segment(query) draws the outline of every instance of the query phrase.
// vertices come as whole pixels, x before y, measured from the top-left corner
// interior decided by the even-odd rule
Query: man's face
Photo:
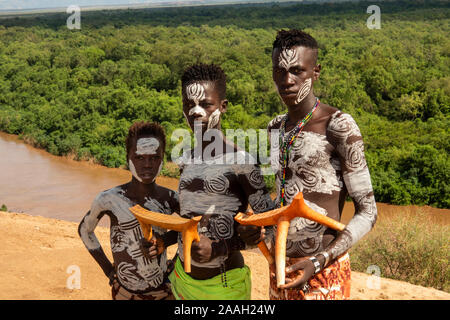
[[[284,103],[288,106],[292,106],[297,105],[307,97],[312,90],[313,82],[318,79],[320,72],[320,66],[316,64],[316,53],[313,49],[301,46],[295,46],[289,49],[274,49],[272,56],[273,78],[278,91]]]
[[[161,141],[157,138],[153,136],[139,136],[134,146],[130,149],[128,163],[132,175],[139,181],[145,184],[149,184],[154,182],[159,173],[162,168],[163,160],[163,150]]]
[[[221,99],[218,91],[215,87],[214,83],[207,81],[208,82],[203,81],[199,82],[195,82],[187,85],[183,93],[183,113],[188,122],[189,126],[194,130],[194,122],[200,124],[204,133],[207,129],[218,128],[221,114],[225,111],[227,101]]]

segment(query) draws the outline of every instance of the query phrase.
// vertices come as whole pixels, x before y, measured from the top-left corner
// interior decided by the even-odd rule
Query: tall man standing
[[[350,294],[350,264],[348,250],[372,228],[376,220],[377,210],[368,169],[364,154],[363,142],[359,128],[351,116],[319,101],[313,90],[313,84],[319,78],[321,67],[317,62],[318,48],[316,40],[308,34],[298,30],[278,31],[273,47],[272,56],[273,79],[282,100],[288,109],[287,114],[278,116],[269,123],[268,128],[270,135],[279,132],[279,143],[271,146],[272,159],[275,157],[276,184],[278,193],[276,202],[278,206],[289,205],[298,192],[303,192],[305,201],[311,208],[320,213],[339,221],[347,194],[351,197],[355,205],[355,214],[343,232],[339,233],[326,227],[302,218],[296,218],[291,221],[287,243],[286,284],[277,289],[275,275],[271,273],[270,286],[270,299],[348,299]]]

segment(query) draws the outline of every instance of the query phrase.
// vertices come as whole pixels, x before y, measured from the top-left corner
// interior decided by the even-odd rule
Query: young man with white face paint
[[[127,159],[132,178],[130,182],[102,192],[94,200],[90,210],[80,223],[78,231],[80,236],[88,250],[100,266],[110,281],[112,288],[112,299],[117,300],[150,300],[173,299],[168,278],[172,265],[167,259],[165,248],[177,242],[178,232],[169,231],[153,226],[153,238],[151,242],[145,241],[139,222],[128,209],[137,204],[151,211],[169,214],[179,211],[178,193],[155,184],[155,180],[162,168],[165,145],[165,136],[163,128],[156,123],[136,122],[130,128],[126,142],[127,150]],[[110,262],[103,251],[94,231],[99,221],[105,215],[110,217],[110,236],[114,265]]]
[[[227,101],[225,97],[226,87],[226,79],[223,70],[219,66],[199,64],[188,68],[182,77],[183,112],[197,140],[197,146],[186,152],[180,161],[180,216],[187,218],[202,216],[198,226],[201,241],[192,243],[192,254],[191,271],[188,275],[183,269],[182,238],[178,240],[179,258],[175,264],[175,269],[169,277],[172,284],[172,290],[176,299],[196,300],[201,299],[235,300],[240,299],[250,299],[251,287],[250,270],[245,264],[240,250],[255,246],[263,237],[260,228],[251,226],[240,226],[233,218],[239,212],[246,212],[249,204],[255,213],[263,212],[272,209],[274,205],[266,188],[260,168],[250,161],[250,155],[225,139],[220,129],[220,115],[226,111]]]
[[[348,299],[350,292],[350,263],[347,251],[372,228],[376,221],[377,211],[370,176],[365,158],[362,137],[357,125],[351,116],[319,101],[313,90],[313,84],[319,78],[321,67],[317,62],[318,48],[316,40],[309,35],[299,30],[282,31],[278,33],[273,45],[272,57],[273,79],[282,100],[287,107],[287,113],[276,117],[268,124],[269,134],[279,134],[278,138],[270,141],[280,141],[271,147],[272,159],[277,159],[272,165],[276,173],[277,197],[277,206],[289,205],[298,192],[302,192],[306,203],[314,210],[339,221],[347,194],[352,198],[356,210],[354,216],[344,231],[340,233],[302,218],[296,218],[291,221],[287,240],[286,285],[277,288],[275,274],[271,271],[270,282],[270,299]],[[270,242],[273,248],[273,238]]]

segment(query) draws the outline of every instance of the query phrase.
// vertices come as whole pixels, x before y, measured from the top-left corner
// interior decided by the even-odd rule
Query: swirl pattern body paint
[[[243,159],[249,159],[250,155],[241,150],[237,152],[231,152],[218,156],[211,160],[203,161],[193,161],[190,151],[186,153],[180,162],[180,182],[179,186],[180,202],[180,216],[187,218],[202,215],[202,219],[198,225],[199,234],[206,236],[212,240],[233,239],[238,236],[235,230],[237,224],[234,220],[234,216],[239,212],[246,212],[249,203],[255,213],[263,212],[274,208],[274,204],[266,187],[259,167],[250,161],[247,162]],[[220,255],[206,263],[202,263],[192,260],[192,265],[205,268],[216,268],[220,267],[224,257]],[[180,236],[178,241],[180,258],[183,259],[182,242]]]
[[[82,240],[87,248],[93,255],[101,249],[100,243],[96,237],[94,231],[99,221],[104,214],[108,215],[111,220],[110,235],[111,247],[119,283],[126,289],[132,292],[145,292],[159,287],[163,283],[167,269],[167,258],[165,250],[161,255],[154,259],[150,259],[143,255],[140,244],[143,234],[139,223],[129,209],[136,204],[125,196],[125,191],[119,186],[100,193],[93,202],[90,210],[80,223],[79,232]],[[162,203],[154,199],[146,197],[143,206],[147,209],[156,212],[171,214],[179,211],[178,194],[173,191],[169,191],[169,200]],[[161,228],[153,227],[153,231],[160,237],[167,231]]]
[[[369,172],[365,158],[362,137],[357,125],[351,116],[336,110],[331,116],[325,132],[315,132],[306,128],[302,131],[294,142],[290,153],[286,175],[285,199],[288,206],[298,192],[303,192],[305,202],[317,212],[328,216],[339,221],[347,192],[355,202],[355,215],[344,231],[337,237],[325,227],[316,223],[303,218],[296,218],[291,221],[288,235],[287,248],[287,256],[294,257],[299,257],[312,255],[322,251],[334,240],[330,253],[331,259],[340,256],[370,230],[375,222],[377,213]],[[281,181],[281,162],[278,143],[271,146],[271,158],[277,162],[271,164],[276,173],[276,184],[279,189]],[[283,116],[278,116],[269,123],[268,130],[278,129]],[[278,188],[276,202],[280,205],[280,191]]]

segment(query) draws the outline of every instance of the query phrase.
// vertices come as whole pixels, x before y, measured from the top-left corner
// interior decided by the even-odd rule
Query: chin
[[[283,103],[289,108],[290,107],[295,107],[297,105],[295,101],[296,101],[296,97],[294,98],[288,98],[284,99],[282,98]]]

